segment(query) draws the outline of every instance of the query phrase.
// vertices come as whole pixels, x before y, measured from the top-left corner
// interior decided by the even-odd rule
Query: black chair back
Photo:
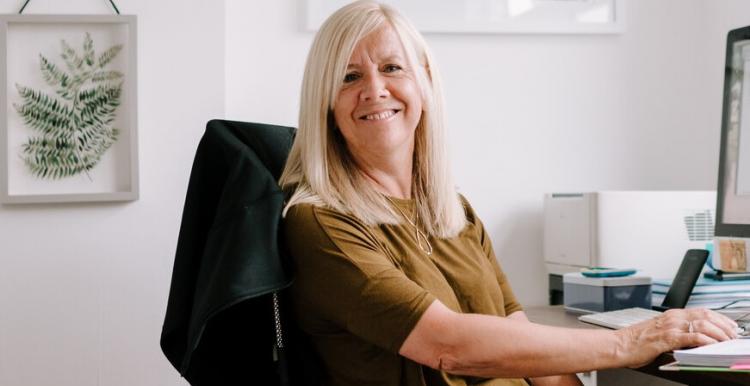
[[[199,145],[191,172],[179,236],[167,309],[161,339],[162,350],[169,360],[192,385],[317,385],[321,375],[318,358],[294,322],[285,290],[292,283],[293,265],[284,252],[280,216],[285,198],[277,183],[293,141],[295,129],[290,127],[221,120],[211,120]],[[284,347],[277,347],[276,327],[279,323],[283,329]],[[279,299],[279,319],[274,319],[274,295]]]

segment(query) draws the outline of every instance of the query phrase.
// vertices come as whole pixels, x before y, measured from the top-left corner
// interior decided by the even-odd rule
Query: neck
[[[403,199],[411,199],[411,184],[412,186],[411,170],[405,173],[401,173],[397,171],[392,173],[378,169],[364,170],[363,168],[362,172],[373,185],[376,190],[387,196]]]
[[[358,167],[368,181],[372,183],[374,188],[381,193],[387,196],[405,199],[411,198],[413,160],[411,152],[408,156],[373,159],[368,160],[355,157],[355,161]]]

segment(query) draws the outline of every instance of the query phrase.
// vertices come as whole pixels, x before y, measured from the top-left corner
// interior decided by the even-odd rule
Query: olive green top
[[[310,337],[323,362],[327,376],[325,384],[346,386],[359,385],[407,386],[428,385],[527,385],[523,379],[487,379],[452,375],[423,366],[398,354],[399,349],[421,316],[436,298],[456,312],[505,316],[521,309],[495,257],[488,235],[468,203],[464,201],[469,223],[458,236],[448,239],[429,238],[434,250],[429,257],[416,243],[414,227],[405,221],[400,225],[367,226],[354,216],[307,204],[296,205],[289,210],[285,220],[287,246],[297,265],[296,277],[292,290],[296,318],[300,326]],[[414,213],[414,200],[392,200],[411,219]]]

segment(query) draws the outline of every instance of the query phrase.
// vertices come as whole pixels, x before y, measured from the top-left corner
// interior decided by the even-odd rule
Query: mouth
[[[386,110],[373,113],[360,116],[358,119],[368,121],[378,121],[387,119],[395,115],[401,111],[397,109],[393,109],[391,110]]]

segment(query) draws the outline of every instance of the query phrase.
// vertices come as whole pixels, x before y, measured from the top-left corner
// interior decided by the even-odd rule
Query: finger
[[[702,320],[707,321],[713,324],[724,331],[725,334],[731,338],[735,338],[737,335],[736,331],[737,327],[736,322],[725,316],[713,311],[706,309],[698,309],[692,313],[696,320]]]
[[[680,341],[683,343],[682,347],[696,347],[711,344],[717,343],[718,341],[709,336],[699,332],[694,332],[692,333],[684,334],[685,337],[686,338]]]
[[[679,330],[681,333],[688,332],[688,327],[691,322],[704,321],[699,323],[704,328],[706,333],[711,335],[714,339],[725,340],[724,336],[732,339],[737,337],[736,323],[728,317],[704,308],[692,308],[690,309],[676,309],[670,310],[662,314],[659,318],[659,322],[656,324],[657,328]],[[716,327],[706,327],[703,322],[712,324]],[[716,331],[717,327],[721,332]]]
[[[732,327],[736,327],[737,326],[736,322],[727,316],[722,314],[715,311],[710,310],[706,308],[693,308],[687,310],[692,318],[701,319],[711,319],[725,323]]]
[[[737,334],[738,324],[733,320],[724,315],[711,311],[710,314],[710,321],[719,326],[733,339],[738,337],[738,332]]]
[[[692,327],[692,331],[688,330],[689,333],[697,332],[710,337],[718,341],[723,341],[727,340],[732,339],[732,331],[725,331],[721,326],[716,324],[711,321],[707,320],[695,320],[689,323]]]
[[[737,321],[730,317],[721,313],[713,311],[710,311],[712,315],[715,315],[725,321],[732,329],[737,329],[738,325]]]

